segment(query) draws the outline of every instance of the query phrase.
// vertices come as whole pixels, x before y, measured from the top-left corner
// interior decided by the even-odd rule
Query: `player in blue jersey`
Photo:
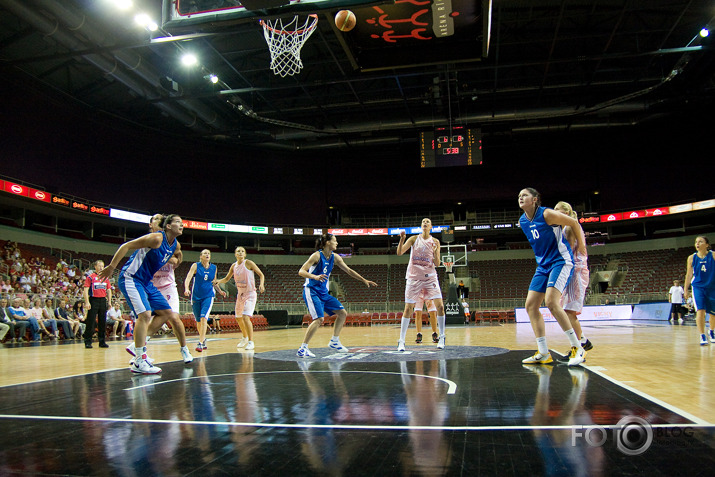
[[[538,350],[534,355],[524,360],[523,364],[547,364],[553,362],[546,341],[544,320],[539,309],[543,300],[568,337],[571,347],[568,365],[574,366],[584,362],[585,352],[573,329],[568,316],[560,304],[561,296],[569,281],[573,272],[573,254],[569,244],[564,235],[562,227],[569,226],[574,233],[576,240],[580,243],[584,241],[580,226],[577,221],[569,216],[541,206],[541,196],[534,188],[526,188],[521,191],[518,198],[519,206],[525,213],[520,217],[519,223],[534,251],[537,264],[537,268],[530,284],[525,306],[536,338]]]
[[[296,355],[303,358],[316,357],[308,348],[308,343],[317,330],[323,323],[323,318],[325,313],[337,315],[334,325],[334,335],[328,344],[331,350],[346,353],[350,351],[339,342],[339,335],[345,321],[347,314],[342,304],[328,292],[328,282],[334,263],[352,277],[363,282],[368,287],[378,285],[374,282],[366,279],[346,265],[341,256],[334,253],[338,244],[336,237],[331,234],[323,234],[316,242],[316,250],[303,265],[299,271],[299,275],[305,278],[303,296],[310,313],[312,321],[307,330],[302,344]]]
[[[227,296],[224,291],[215,285],[217,268],[216,265],[210,263],[211,253],[208,249],[203,249],[200,255],[200,261],[193,263],[184,282],[185,288],[184,294],[187,296],[191,295],[193,314],[198,325],[199,339],[196,350],[200,352],[207,349],[205,336],[207,331],[209,317],[214,300],[216,287],[223,296]],[[193,285],[190,291],[191,280],[195,277]]]
[[[704,236],[697,236],[695,242],[696,253],[688,257],[686,264],[685,293],[686,301],[690,293],[689,289],[692,285],[693,302],[696,312],[696,322],[700,336],[700,346],[708,345],[708,337],[705,333],[705,315],[709,314],[709,339],[711,343],[715,343],[715,324],[713,318],[715,314],[715,253],[711,249],[709,239]]]
[[[147,356],[146,347],[147,330],[152,317],[152,311],[155,315],[154,320],[161,324],[165,323],[174,313],[166,299],[152,284],[154,274],[171,259],[180,247],[177,238],[183,233],[183,223],[181,217],[175,214],[169,214],[165,218],[160,232],[150,233],[121,245],[108,266],[103,269],[99,276],[105,278],[110,277],[123,257],[130,251],[134,251],[119,273],[118,285],[136,319],[134,330],[134,340],[136,356],[131,365],[131,372],[146,374],[159,374],[161,369],[153,365]],[[190,355],[184,346],[181,353]]]

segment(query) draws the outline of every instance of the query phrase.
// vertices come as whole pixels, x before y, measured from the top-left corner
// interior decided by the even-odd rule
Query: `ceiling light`
[[[117,8],[124,10],[131,8],[133,4],[132,0],[114,0],[114,3]]]
[[[701,37],[703,37],[704,38],[709,36],[709,29],[707,28],[702,28],[699,33]]]
[[[140,26],[145,27],[151,22],[151,20],[149,16],[145,13],[138,13],[134,18],[135,23]]]
[[[209,77],[211,83],[216,84],[219,80],[219,79],[216,75],[212,74]]]
[[[150,22],[146,27],[148,30],[153,32],[154,31],[158,30],[158,25],[156,22],[152,21],[150,21]]]
[[[198,62],[196,56],[190,53],[187,53],[183,55],[181,59],[182,63],[186,66],[193,66],[197,64]]]

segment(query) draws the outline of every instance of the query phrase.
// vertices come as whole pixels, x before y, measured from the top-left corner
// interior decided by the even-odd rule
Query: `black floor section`
[[[476,358],[423,361],[378,362],[265,360],[246,354],[229,354],[199,358],[187,366],[177,363],[162,364],[162,376],[132,376],[124,370],[1,388],[0,475],[258,475],[263,476],[382,475],[711,475],[715,459],[715,428],[695,425],[684,417],[580,367],[554,366],[522,366],[521,361],[529,352],[515,351]]]

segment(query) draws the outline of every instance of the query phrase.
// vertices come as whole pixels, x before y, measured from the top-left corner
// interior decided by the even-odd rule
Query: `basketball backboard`
[[[162,0],[163,18],[162,28],[170,32],[189,31],[214,31],[236,23],[240,23],[275,17],[319,13],[329,9],[333,13],[343,9],[354,10],[374,5],[394,4],[395,0],[279,0],[227,0],[220,2],[213,0]]]

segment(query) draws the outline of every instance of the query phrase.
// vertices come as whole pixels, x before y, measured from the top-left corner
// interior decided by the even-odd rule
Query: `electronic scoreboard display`
[[[482,153],[481,130],[459,126],[450,128],[436,128],[432,131],[421,132],[419,137],[420,147],[420,168],[479,165],[482,164]]]

